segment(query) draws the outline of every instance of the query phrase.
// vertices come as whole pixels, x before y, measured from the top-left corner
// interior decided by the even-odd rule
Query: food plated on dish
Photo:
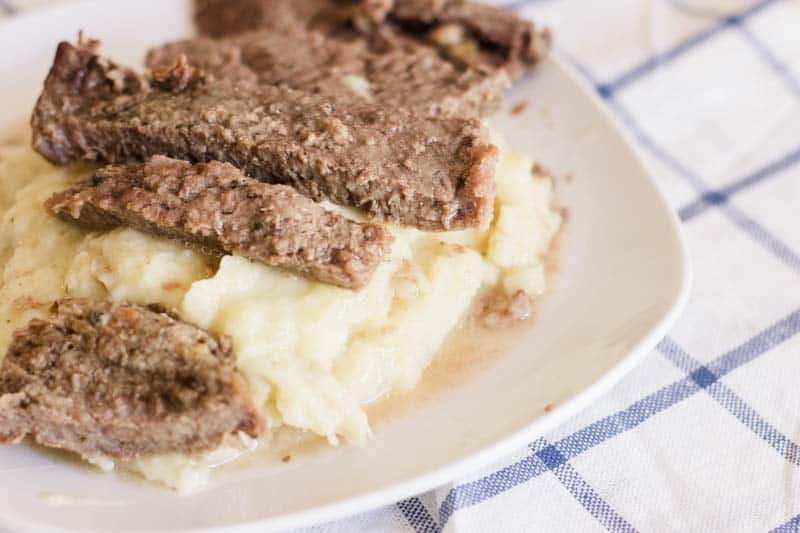
[[[46,446],[69,450],[104,469],[120,469],[173,488],[191,490],[203,486],[211,469],[285,440],[323,439],[332,445],[370,446],[369,405],[414,389],[438,352],[459,336],[523,325],[547,287],[548,253],[563,219],[554,201],[552,180],[529,156],[513,151],[485,122],[513,80],[534,67],[545,53],[550,36],[508,11],[474,3],[259,0],[238,2],[197,1],[195,14],[200,36],[151,49],[142,73],[105,57],[98,42],[84,37],[60,44],[31,118],[32,142],[12,142],[0,148],[4,269],[0,289],[0,349],[6,354],[0,369],[0,440],[14,444],[27,436]]]

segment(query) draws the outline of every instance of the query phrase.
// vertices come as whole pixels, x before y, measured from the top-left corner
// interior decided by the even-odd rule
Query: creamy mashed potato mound
[[[534,299],[546,290],[544,258],[562,220],[552,205],[552,179],[532,172],[533,162],[496,139],[502,153],[496,173],[497,193],[494,221],[489,229],[439,233],[392,227],[395,240],[391,253],[363,290],[356,292],[302,278],[234,255],[215,260],[174,241],[123,228],[103,233],[89,233],[47,215],[42,206],[46,198],[92,170],[78,165],[65,169],[52,167],[25,144],[0,147],[0,261],[0,354],[4,354],[13,331],[46,310],[52,301],[66,297],[102,298],[145,304],[159,302],[176,309],[191,323],[232,338],[240,372],[246,378],[273,431],[285,426],[312,432],[335,444],[344,441],[363,446],[371,435],[365,405],[387,394],[412,390],[450,332],[457,326],[481,291],[494,286],[507,300],[522,294]],[[167,486],[187,490],[205,483],[210,469],[254,448],[257,443],[241,439],[214,451],[192,457],[174,454],[140,459],[121,466]],[[91,461],[107,470],[115,465],[101,456]],[[351,217],[359,216],[351,211],[335,208]]]

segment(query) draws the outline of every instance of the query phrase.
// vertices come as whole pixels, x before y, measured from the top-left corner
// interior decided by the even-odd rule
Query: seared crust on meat
[[[202,37],[169,43],[149,51],[145,62],[150,69],[170,68],[184,54],[192,65],[218,78],[286,87],[327,96],[336,102],[369,102],[384,106],[407,109],[426,116],[453,116],[486,115],[497,110],[510,81],[505,70],[484,71],[463,67],[442,57],[434,48],[408,40],[402,44],[379,53],[371,49],[363,39],[347,41],[328,38],[318,31],[260,30],[221,40]]]
[[[11,444],[30,434],[41,445],[73,451],[87,458],[103,455],[123,459],[170,452],[191,453],[215,449],[227,436],[242,432],[255,438],[265,430],[264,422],[254,406],[247,387],[234,368],[235,359],[228,338],[218,338],[159,309],[111,302],[73,299],[56,302],[48,320],[35,319],[15,333],[0,370],[0,443]]]
[[[46,209],[62,219],[93,230],[109,229],[123,224],[145,231],[173,238],[214,251],[232,253],[308,276],[314,279],[352,289],[363,288],[391,245],[392,236],[380,225],[358,223],[326,210],[287,186],[266,184],[244,176],[240,170],[227,163],[212,162],[193,165],[187,162],[154,155],[147,162],[103,167],[88,179],[64,191],[57,193],[46,202]]]
[[[401,27],[403,31],[427,35],[447,55],[456,60],[461,60],[477,68],[487,68],[506,67],[513,76],[521,74],[526,68],[539,62],[549,51],[551,39],[549,30],[538,30],[532,22],[521,17],[509,9],[471,1],[457,0],[394,0],[392,9],[387,13],[387,18]],[[475,39],[479,45],[477,50],[469,51],[462,43],[436,42],[437,29],[441,31],[449,26],[453,31],[464,30],[466,39]]]
[[[249,176],[265,182],[287,184],[315,200],[325,199],[366,210],[371,216],[428,230],[450,230],[489,225],[494,198],[493,175],[497,149],[489,143],[487,132],[477,118],[424,118],[408,110],[389,108],[367,102],[337,102],[328,97],[275,86],[259,86],[209,78],[183,61],[170,70],[159,71],[150,81],[97,55],[94,42],[76,45],[61,43],[32,117],[33,147],[54,164],[65,164],[80,159],[110,163],[138,161],[160,154],[197,163],[215,160],[232,163]]]
[[[541,29],[509,9],[466,0],[302,0],[241,0],[234,2],[223,0],[195,0],[195,19],[201,34],[216,37],[230,36],[257,29],[280,30],[291,28],[320,31],[332,37],[353,41],[355,33],[362,33],[375,46],[379,48],[411,40],[435,46],[448,59],[485,71],[504,67],[512,77],[516,77],[543,58],[549,51],[551,40],[550,31]],[[442,39],[445,33],[451,37]]]

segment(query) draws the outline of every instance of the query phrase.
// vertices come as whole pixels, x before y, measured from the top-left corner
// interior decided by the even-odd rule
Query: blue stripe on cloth
[[[643,398],[624,410],[602,419],[572,434],[552,446],[568,459],[577,456],[605,441],[637,426],[646,420],[697,392],[699,388],[689,378],[685,378]],[[489,476],[464,485],[456,486],[451,489],[440,508],[440,523],[443,528],[452,514],[458,509],[476,504],[529,480],[547,471],[547,467],[534,454]]]
[[[800,513],[782,525],[777,527],[773,529],[770,533],[796,533],[800,532]]]
[[[741,24],[739,28],[743,37],[756,51],[764,62],[768,64],[778,75],[787,87],[795,96],[800,97],[800,81],[795,75],[770,49],[770,48],[745,25]]]
[[[531,446],[536,448],[539,441],[545,446],[534,454],[555,476],[577,501],[597,520],[608,530],[614,532],[632,532],[636,531],[625,519],[610,506],[568,462],[566,457],[560,451],[557,446],[548,443],[542,438]]]
[[[397,506],[408,522],[414,529],[418,533],[440,533],[441,529],[422,502],[419,497],[413,497],[396,503]]]
[[[722,213],[754,240],[765,248],[795,271],[800,271],[800,257],[791,249],[770,233],[757,222],[722,198],[713,198],[713,194],[701,179],[675,158],[657,145],[622,106],[618,101],[611,99],[606,100],[610,108],[615,112],[622,122],[641,144],[665,165],[689,183],[701,196],[705,195],[705,201],[719,204]]]
[[[653,393],[610,416],[604,418],[566,437],[552,445],[559,454],[569,460],[613,437],[632,429],[661,412],[698,392],[701,388],[693,378],[687,376]],[[527,457],[499,471],[469,483],[452,487],[439,510],[439,524],[443,528],[453,513],[458,509],[474,505],[538,476],[548,470],[540,458],[542,448]],[[764,330],[741,345],[727,352],[704,367],[715,376],[719,378],[748,363],[779,344],[793,337],[800,332],[800,310],[797,310],[774,325]],[[669,344],[661,344],[665,346],[669,349]]]
[[[676,342],[669,337],[666,337],[657,344],[657,350],[680,369],[688,374],[695,370],[700,364],[692,357]]]
[[[599,85],[597,88],[601,95],[608,98],[660,67],[683,55],[697,46],[707,41],[723,30],[739,24],[743,20],[754,15],[769,6],[781,0],[762,0],[762,1],[734,15],[724,17],[705,30],[701,31],[675,46],[663,52],[652,57],[609,82]]]
[[[523,459],[501,469],[478,480],[457,486],[450,490],[439,508],[439,524],[443,529],[451,516],[456,510],[474,505],[534,478],[547,471],[547,468],[535,454],[531,454]]]
[[[745,231],[749,236],[775,256],[795,271],[800,272],[800,256],[768,231],[756,221],[737,208],[730,204],[725,204],[720,206],[721,211],[735,224]]]
[[[611,531],[629,532],[635,530],[598,494],[591,487],[567,462],[565,458],[556,447],[543,439],[538,439],[530,445],[532,453],[528,457],[512,465],[479,480],[480,484],[470,483],[460,486],[458,491],[450,491],[440,507],[440,522],[443,528],[455,509],[466,507],[518,485],[549,470],[553,472],[557,478],[577,501],[596,519],[605,527]],[[478,497],[478,501],[470,501]]]
[[[556,445],[569,459],[579,455],[615,436],[634,428],[659,413],[689,397],[700,389],[688,378],[684,378],[660,389],[635,402],[625,409],[591,424],[559,441]]]
[[[556,477],[572,495],[588,512],[610,532],[632,533],[638,531],[629,523],[600,496],[568,462],[565,462],[553,470]]]
[[[800,308],[791,313],[781,320],[741,345],[731,350],[713,361],[707,366],[714,374],[721,377],[751,361],[776,346],[795,336],[800,330]]]
[[[702,365],[692,357],[672,339],[666,337],[658,346],[659,351],[670,361],[686,373],[714,399],[754,433],[760,437],[792,464],[800,466],[800,447],[768,422],[726,385],[718,380],[721,378],[707,367]]]
[[[686,180],[697,192],[704,193],[709,191],[704,182],[691,171],[686,166],[660,147],[642,128],[634,118],[615,100],[609,98],[606,102],[629,132],[633,134],[637,141],[663,163],[666,167]]]
[[[750,174],[733,182],[724,188],[710,191],[704,194],[698,199],[682,208],[678,212],[681,220],[687,221],[703,212],[708,207],[726,202],[730,197],[769,178],[776,176],[800,162],[800,148],[793,150],[776,161],[770,163]]]
[[[716,191],[712,191],[702,195],[697,199],[679,209],[677,213],[682,222],[687,222],[693,218],[703,213],[708,208],[728,201],[729,197],[728,196]]]
[[[720,381],[717,381],[706,389],[714,399],[754,433],[766,442],[790,463],[796,466],[800,466],[800,447],[766,420],[726,385]]]

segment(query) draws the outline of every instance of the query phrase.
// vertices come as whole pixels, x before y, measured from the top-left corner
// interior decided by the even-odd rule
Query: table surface
[[[680,216],[692,259],[695,282],[690,304],[673,330],[632,374],[592,407],[529,447],[470,477],[388,507],[311,529],[315,531],[699,531],[800,531],[800,227],[800,0],[616,0],[607,3],[582,0],[524,0],[501,2],[554,29],[558,51],[575,64],[636,141],[665,194]],[[0,14],[7,16],[52,4],[53,0],[0,0]]]

